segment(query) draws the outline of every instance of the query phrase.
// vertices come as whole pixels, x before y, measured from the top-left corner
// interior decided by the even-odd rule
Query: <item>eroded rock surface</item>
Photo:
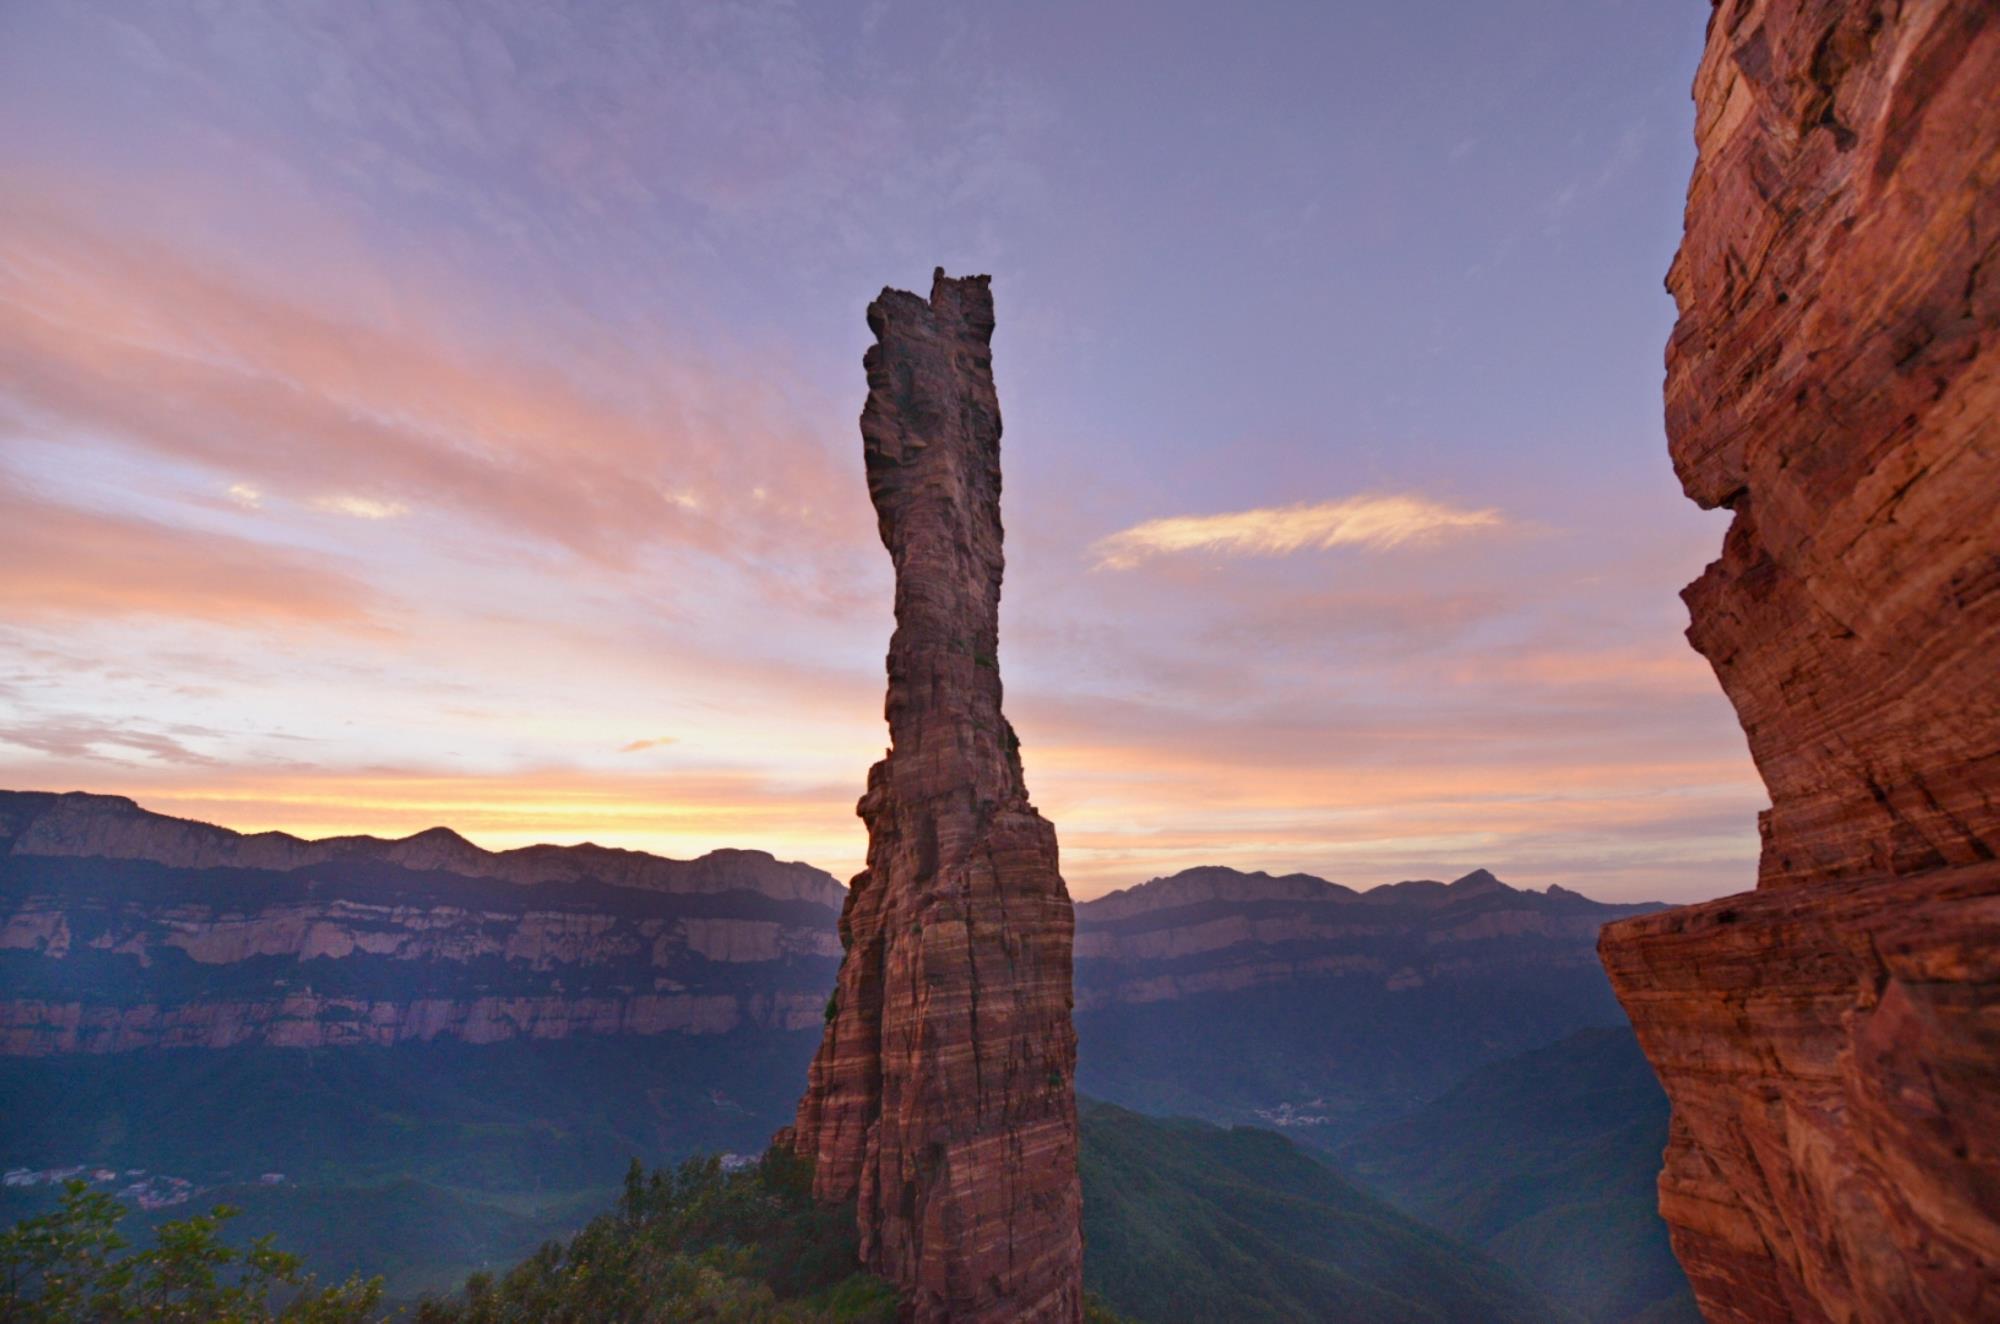
[[[1001,711],[997,617],[1003,564],[999,462],[1000,416],[991,371],[992,304],[986,276],[949,280],[939,271],[929,299],[886,290],[867,312],[877,341],[865,358],[870,393],[861,420],[869,488],[897,576],[886,710],[893,748],[871,771],[859,811],[870,831],[868,868],[854,879],[840,925],[847,954],[791,1142],[815,1158],[818,1195],[856,1203],[863,1259],[904,1288],[918,1321],[1079,1320],[1081,1312],[1081,1239],[1071,1000],[1072,907],[1059,872],[1055,831],[1028,803],[1017,740]]]
[[[1675,1107],[1661,1207],[1710,1321],[2000,1319],[2000,693],[2000,9],[1988,0],[1857,3],[1726,0],[1716,8],[1695,89],[1698,149],[1682,247],[1668,278],[1681,315],[1668,352],[1667,423],[1676,470],[1693,500],[1735,512],[1721,558],[1687,591],[1693,644],[1714,664],[1770,791],[1757,893],[1608,927],[1601,947],[1607,968]]]

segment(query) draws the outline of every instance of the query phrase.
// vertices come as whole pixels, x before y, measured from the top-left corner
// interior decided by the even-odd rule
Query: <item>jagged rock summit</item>
[[[998,410],[989,343],[995,320],[987,276],[948,279],[938,270],[929,299],[888,289],[867,310],[876,341],[865,357],[869,394],[861,419],[868,485],[897,577],[886,708],[892,748],[871,770],[858,810],[869,830],[868,867],[853,880],[840,924],[845,957],[790,1144],[816,1160],[816,1194],[829,1201],[855,1201],[863,1260],[903,1288],[916,1321],[1073,1321],[1081,1318],[1081,1219],[1071,1013],[1073,910],[1059,870],[1055,832],[1027,800],[1017,737],[1002,714],[997,648],[1002,552]]]
[[[2000,174],[2000,9],[1990,0],[1721,0],[1695,84],[1697,154],[1682,245],[1667,280],[1681,313],[1668,352],[1667,423],[1674,464],[1691,499],[1735,512],[1721,556],[1687,592],[1693,645],[1713,663],[1771,795],[1756,892],[1607,927],[1602,959],[1674,1106],[1660,1206],[1710,1322],[2000,1320]]]

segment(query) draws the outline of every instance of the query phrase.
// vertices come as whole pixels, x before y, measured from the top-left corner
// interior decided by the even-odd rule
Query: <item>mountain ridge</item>
[[[1487,868],[1478,868],[1449,882],[1426,879],[1405,880],[1359,889],[1303,872],[1275,876],[1264,871],[1244,871],[1221,865],[1202,864],[1077,903],[1080,921],[1107,922],[1205,902],[1295,901],[1340,904],[1380,904],[1412,901],[1441,906],[1497,892],[1561,902],[1583,901],[1594,905],[1662,909],[1670,903],[1651,901],[1627,903],[1603,902],[1553,883],[1544,890],[1515,887],[1502,881]]]
[[[279,831],[249,833],[146,809],[129,797],[78,791],[58,792],[0,790],[0,854],[145,860],[175,868],[254,868],[283,872],[345,859],[368,859],[420,871],[435,871],[524,885],[592,880],[613,886],[680,894],[749,890],[780,900],[807,901],[838,908],[847,891],[832,875],[807,863],[780,861],[765,851],[724,848],[687,860],[586,842],[573,845],[538,844],[494,852],[477,846],[449,827],[435,826],[398,839],[359,834],[310,839]]]

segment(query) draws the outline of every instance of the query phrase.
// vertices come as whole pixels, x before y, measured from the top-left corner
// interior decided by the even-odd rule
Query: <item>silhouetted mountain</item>
[[[27,857],[82,857],[147,861],[176,869],[234,868],[285,872],[340,862],[377,862],[421,873],[443,873],[523,885],[580,882],[681,894],[750,891],[774,900],[799,901],[839,908],[845,891],[829,874],[806,864],[781,862],[761,850],[718,850],[689,862],[588,843],[571,846],[537,845],[497,852],[483,850],[446,827],[434,827],[397,840],[362,835],[309,840],[278,831],[251,834],[147,811],[126,797],[83,793],[0,791],[0,854]]]

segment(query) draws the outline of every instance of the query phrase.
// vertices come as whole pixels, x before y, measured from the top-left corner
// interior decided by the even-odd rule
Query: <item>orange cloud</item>
[[[352,495],[333,495],[316,498],[312,503],[316,509],[360,519],[379,520],[395,518],[408,513],[408,507],[399,502]]]
[[[405,289],[393,332],[307,308],[235,280],[223,269],[133,235],[101,236],[73,217],[36,212],[0,203],[0,352],[15,410],[32,428],[105,434],[228,474],[232,499],[251,506],[280,495],[358,518],[383,519],[419,503],[621,566],[643,547],[674,543],[736,558],[789,539],[798,545],[866,544],[865,503],[827,503],[841,479],[814,433],[774,393],[664,345],[564,342],[566,370],[485,349],[479,327]],[[598,392],[579,383],[578,370],[618,387]]]
[[[1099,569],[1128,570],[1154,557],[1197,551],[1234,556],[1284,556],[1302,550],[1352,545],[1379,551],[1503,525],[1498,510],[1464,510],[1414,495],[1362,495],[1335,501],[1257,509],[1221,514],[1153,519],[1097,541],[1092,548]]]

